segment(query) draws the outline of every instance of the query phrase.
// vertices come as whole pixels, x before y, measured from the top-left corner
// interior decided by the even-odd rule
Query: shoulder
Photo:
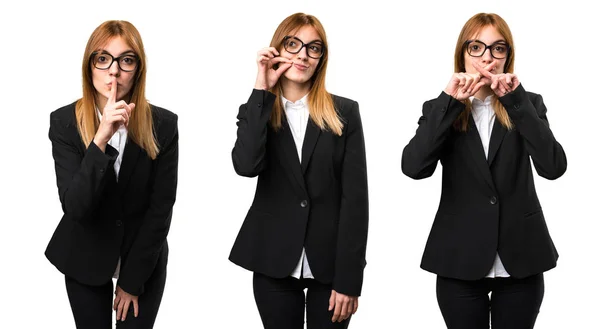
[[[167,125],[177,125],[178,115],[168,110],[158,106],[150,104],[151,107],[153,118],[157,123]]]
[[[157,106],[151,104],[152,115],[153,119],[153,124],[155,128],[155,132],[157,136],[160,143],[164,143],[164,139],[171,140],[178,132],[177,124],[178,120],[178,115],[168,110],[161,107]]]
[[[352,117],[357,116],[359,111],[359,107],[358,102],[348,98],[332,94],[331,94],[334,104],[335,108],[339,115],[346,119]]]
[[[72,103],[64,106],[51,112],[50,116],[51,122],[58,122],[63,123],[66,125],[71,124],[75,124],[75,109],[77,101]]]

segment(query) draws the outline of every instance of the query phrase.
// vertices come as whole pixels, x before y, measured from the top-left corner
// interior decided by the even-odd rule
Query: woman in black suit
[[[492,328],[533,328],[544,294],[543,272],[555,267],[558,255],[549,234],[535,190],[530,158],[539,176],[555,180],[565,172],[567,164],[565,153],[551,132],[546,115],[546,108],[540,95],[527,92],[513,72],[515,54],[512,35],[506,22],[498,15],[481,13],[472,17],[464,26],[459,36],[455,52],[455,72],[447,86],[438,98],[425,102],[416,134],[402,152],[402,171],[414,180],[432,176],[439,160],[443,167],[442,192],[439,208],[422,259],[421,268],[437,274],[437,299],[448,328],[489,328],[490,312]]]
[[[88,40],[83,59],[83,98],[51,113],[49,134],[55,165],[59,195],[64,214],[46,250],[46,256],[65,276],[67,291],[77,328],[111,328],[112,309],[116,310],[117,328],[152,328],[161,300],[165,283],[168,252],[167,237],[176,193],[178,158],[178,141],[177,116],[169,111],[149,104],[145,98],[146,58],[140,34],[131,23],[124,21],[107,21],[97,27]],[[118,279],[113,299],[113,277]]]
[[[258,178],[255,197],[230,254],[230,261],[254,272],[253,282],[255,299],[265,328],[303,328],[305,305],[308,328],[347,328],[350,316],[357,310],[362,284],[365,260],[368,220],[367,177],[363,134],[358,105],[355,101],[330,94],[325,90],[325,77],[328,58],[327,39],[322,25],[314,16],[298,13],[286,18],[277,28],[269,47],[260,50],[257,57],[258,73],[255,86],[247,103],[239,108],[237,138],[232,153],[233,165],[239,175]],[[303,291],[308,288],[306,297]]]

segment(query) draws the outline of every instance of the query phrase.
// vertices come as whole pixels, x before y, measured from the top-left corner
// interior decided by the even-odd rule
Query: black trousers
[[[83,284],[70,277],[65,276],[67,292],[75,320],[76,328],[81,329],[112,329],[112,321],[114,294],[113,282],[110,280],[102,286],[91,286]],[[156,268],[144,287],[144,292],[138,299],[139,313],[137,319],[134,315],[133,305],[130,305],[125,321],[117,321],[116,328],[121,329],[152,329],[154,324],[162,298],[166,280],[166,275],[167,253],[163,252],[159,258]]]
[[[492,329],[529,329],[533,328],[541,305],[544,293],[544,284],[543,273],[521,279],[511,278],[486,278],[474,281],[465,281],[437,276],[437,295],[438,303],[448,329],[478,329],[489,328],[490,316]],[[487,296],[491,291],[491,297]]]
[[[253,282],[254,294],[256,303],[265,329],[304,329],[304,317],[306,308],[307,329],[348,328],[350,318],[340,322],[332,323],[333,311],[328,311],[332,288],[331,284],[323,284],[313,279],[298,279],[291,277],[276,279],[254,272]],[[303,289],[307,289],[306,296]]]

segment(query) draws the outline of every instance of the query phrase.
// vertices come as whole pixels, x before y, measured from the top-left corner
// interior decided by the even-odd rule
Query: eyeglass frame
[[[96,69],[101,70],[108,70],[113,64],[116,61],[119,69],[124,72],[134,72],[138,67],[140,58],[134,53],[126,53],[121,55],[117,57],[115,57],[111,54],[105,51],[96,51],[91,53],[90,59],[92,62],[92,64]],[[107,55],[111,57],[112,59],[111,63],[105,68],[98,68],[94,62],[94,58],[98,55]],[[136,58],[137,61],[135,65],[135,68],[131,70],[126,70],[121,67],[119,60],[123,57],[127,57],[127,56]]]
[[[314,59],[319,59],[323,57],[325,53],[326,49],[326,46],[319,40],[312,41],[308,43],[304,43],[303,41],[298,38],[294,36],[285,36],[282,42],[285,50],[290,53],[292,54],[296,54],[300,53],[305,46],[307,50],[306,52],[307,56]],[[308,49],[308,48],[311,44],[315,44],[319,42],[322,48],[322,49],[321,53],[319,57],[314,57],[310,56]],[[288,50],[286,46],[286,41],[293,38],[298,41],[302,44],[298,51],[294,52]]]
[[[463,46],[467,52],[468,55],[472,57],[478,58],[483,56],[488,49],[489,49],[490,53],[491,56],[496,59],[505,59],[509,57],[512,49],[510,45],[504,41],[497,41],[493,43],[490,45],[488,45],[483,42],[479,40],[466,40]],[[468,47],[472,42],[477,42],[482,44],[485,46],[483,51],[481,55],[477,56],[471,54]],[[501,44],[506,46],[507,48],[506,56],[501,58],[495,57],[493,54],[492,47],[497,44]]]

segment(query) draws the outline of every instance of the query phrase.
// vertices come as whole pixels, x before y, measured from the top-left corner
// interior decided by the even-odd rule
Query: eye
[[[297,42],[293,40],[289,40],[291,41],[288,41],[288,46],[291,47],[295,47],[297,46]]]
[[[104,55],[98,55],[96,59],[98,63],[104,63],[108,62],[108,57]]]
[[[469,46],[470,50],[474,51],[478,51],[482,48],[477,44],[472,44]]]
[[[309,46],[309,49],[314,52],[319,54],[321,53],[323,48],[322,49],[322,45],[317,44],[313,44]]]
[[[498,53],[502,53],[502,54],[507,52],[507,46],[502,44],[498,44],[500,45],[495,45],[493,49],[494,49],[494,51]]]
[[[137,60],[135,57],[131,56],[126,56],[121,59],[122,63],[127,64],[135,64]]]

